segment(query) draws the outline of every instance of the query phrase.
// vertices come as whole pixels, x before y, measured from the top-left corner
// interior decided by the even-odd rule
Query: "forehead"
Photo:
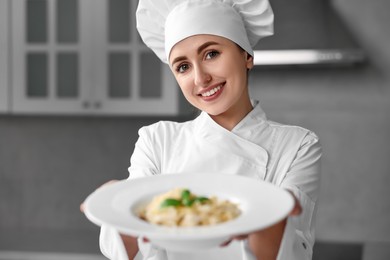
[[[196,35],[188,37],[175,44],[171,50],[169,57],[170,61],[171,60],[177,56],[186,56],[186,55],[191,53],[192,52],[197,52],[199,47],[208,42],[212,42],[214,46],[215,45],[230,46],[234,46],[235,44],[230,40],[226,38],[220,36],[204,34],[199,34],[201,35]]]

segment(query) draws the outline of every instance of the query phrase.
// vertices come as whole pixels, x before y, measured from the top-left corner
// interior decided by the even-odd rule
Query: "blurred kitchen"
[[[183,121],[193,118],[194,112],[186,103],[169,71],[140,41],[135,28],[134,16],[137,0],[0,0],[0,260],[21,259],[104,259],[99,255],[98,242],[99,230],[80,213],[79,206],[86,196],[106,180],[126,178],[130,157],[141,126],[165,119]],[[259,99],[269,118],[275,121],[302,126],[316,132],[320,137],[323,147],[322,181],[318,214],[314,259],[381,260],[390,259],[390,146],[388,135],[390,131],[390,15],[390,0],[270,0],[275,12],[275,36],[259,42],[256,55],[256,66],[251,75],[250,88],[253,97]]]

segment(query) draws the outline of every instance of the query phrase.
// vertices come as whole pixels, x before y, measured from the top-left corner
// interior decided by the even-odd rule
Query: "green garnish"
[[[181,201],[175,199],[169,198],[165,200],[161,203],[160,207],[161,205],[161,208],[169,207],[170,206],[175,206],[173,207],[179,206],[181,205]]]
[[[194,202],[198,202],[203,203],[208,202],[210,199],[206,197],[198,197],[194,199]]]
[[[161,208],[171,207],[169,206],[177,207],[181,206],[190,207],[192,206],[194,202],[204,203],[209,201],[209,198],[205,197],[196,197],[187,189],[186,189],[182,191],[181,195],[181,199],[179,200],[171,198],[168,198],[163,201],[160,205]]]
[[[191,200],[191,195],[190,191],[186,189],[187,190],[183,190],[181,196],[181,201],[184,206],[191,206],[193,202],[192,198]]]

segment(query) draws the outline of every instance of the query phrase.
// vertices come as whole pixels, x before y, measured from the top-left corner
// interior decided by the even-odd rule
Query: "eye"
[[[212,59],[216,57],[220,54],[218,51],[212,50],[214,51],[210,51],[206,53],[206,59]]]
[[[185,63],[183,63],[181,64],[176,67],[176,71],[180,73],[184,73],[185,71],[189,69],[189,65]]]

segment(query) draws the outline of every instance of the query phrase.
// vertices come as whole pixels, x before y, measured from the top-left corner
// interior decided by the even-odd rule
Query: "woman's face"
[[[185,97],[192,105],[201,110],[206,112],[212,116],[230,115],[244,113],[242,117],[247,114],[252,108],[250,102],[247,84],[247,70],[253,68],[253,58],[237,46],[234,42],[222,37],[210,35],[195,35],[181,41],[172,48],[169,59],[171,69]],[[241,111],[244,109],[249,111]]]

